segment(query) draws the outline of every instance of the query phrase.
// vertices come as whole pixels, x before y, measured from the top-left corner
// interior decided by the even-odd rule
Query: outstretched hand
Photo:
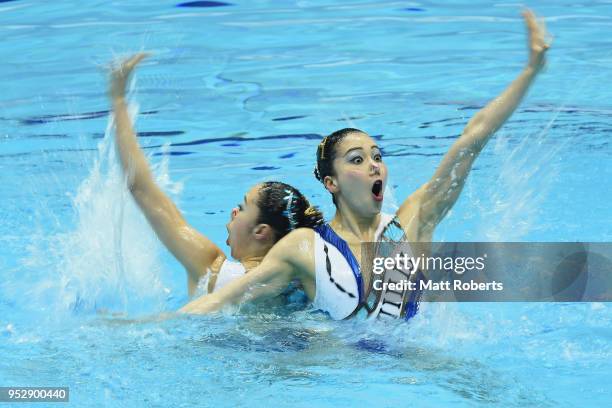
[[[535,15],[531,10],[527,9],[522,13],[528,30],[529,63],[529,66],[537,71],[541,69],[546,63],[545,55],[550,46],[546,41],[547,32],[543,21],[538,21]]]
[[[119,65],[112,68],[110,75],[110,87],[109,92],[112,99],[124,97],[126,85],[131,73],[138,63],[148,56],[148,53],[138,53],[122,61]]]

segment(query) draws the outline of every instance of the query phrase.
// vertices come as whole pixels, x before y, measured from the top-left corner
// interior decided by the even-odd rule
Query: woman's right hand
[[[136,66],[141,61],[149,55],[148,53],[138,53],[124,60],[117,66],[111,69],[110,78],[110,84],[109,93],[112,99],[123,98],[125,95],[126,84],[130,76],[132,71]]]
[[[528,66],[537,72],[544,67],[546,60],[546,53],[550,46],[550,44],[546,41],[547,33],[543,20],[539,22],[538,21],[535,15],[531,10],[527,9],[523,13],[528,33],[528,41],[529,59]]]

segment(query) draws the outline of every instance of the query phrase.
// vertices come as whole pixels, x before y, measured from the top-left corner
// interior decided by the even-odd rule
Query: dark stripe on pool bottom
[[[63,139],[71,137],[67,134],[32,134],[30,135],[29,135],[24,136],[28,138],[43,139]]]
[[[301,116],[293,116],[274,118],[271,120],[276,121],[283,121],[299,119],[308,117],[304,115],[303,115]]]
[[[284,134],[282,135],[274,135],[258,137],[228,137],[205,139],[201,139],[188,142],[173,143],[172,146],[186,146],[193,145],[206,144],[220,142],[236,142],[238,143],[248,141],[270,140],[283,139],[297,139],[318,140],[322,139],[322,136],[317,134]]]
[[[233,142],[256,141],[266,140],[287,139],[296,139],[317,140],[321,140],[323,136],[316,134],[290,134],[272,135],[257,137],[241,137],[236,136],[232,137],[215,138],[207,139],[201,139],[188,142],[173,143],[172,146],[184,146],[213,143],[218,142],[228,142],[235,141]],[[374,135],[370,136],[375,140],[381,140],[383,135]]]
[[[194,154],[194,152],[182,152],[178,151],[180,152],[162,152],[154,153],[153,156],[180,156]]]
[[[186,132],[178,130],[180,131],[148,131],[138,132],[137,135],[139,137],[146,137],[167,136],[175,136],[184,134]]]
[[[194,1],[190,2],[187,2],[178,4],[177,7],[198,7],[205,8],[216,7],[227,6],[231,6],[234,4],[229,3],[214,1]]]
[[[225,146],[240,146],[243,142],[267,140],[290,139],[321,140],[323,136],[316,134],[283,134],[279,135],[272,135],[257,137],[247,137],[237,136],[205,139],[201,139],[185,142],[173,143],[169,146],[174,147],[189,146],[214,143],[223,142],[229,142],[222,145]],[[161,145],[154,145],[150,146],[142,146],[143,149],[153,149],[161,147]],[[376,140],[382,139],[382,135],[373,135],[372,138]],[[94,134],[94,138],[102,138],[104,134]]]
[[[275,170],[280,169],[280,167],[268,166],[256,166],[258,167],[253,167],[250,169],[255,170]]]
[[[64,121],[83,120],[94,119],[107,116],[109,113],[108,109],[102,111],[88,112],[72,114],[66,114],[48,115],[36,116],[20,120],[20,124],[25,125],[32,125],[48,123],[53,122]],[[139,115],[148,115],[155,114],[159,111],[148,111],[139,113]]]

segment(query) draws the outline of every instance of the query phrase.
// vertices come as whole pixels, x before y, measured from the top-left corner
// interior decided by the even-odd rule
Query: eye
[[[382,160],[382,155],[379,153],[378,153],[374,155],[374,160],[377,162],[381,162]]]
[[[237,207],[239,211],[243,211],[244,209],[243,205],[239,203],[238,205],[237,203]]]
[[[362,157],[360,156],[356,156],[351,159],[350,160],[351,163],[357,164],[361,164],[363,161]]]

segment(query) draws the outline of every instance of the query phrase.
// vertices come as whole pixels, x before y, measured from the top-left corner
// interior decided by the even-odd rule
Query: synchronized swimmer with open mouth
[[[227,243],[232,247],[232,255],[245,265],[249,262],[248,273],[240,273],[210,294],[198,298],[181,309],[184,313],[211,313],[229,304],[258,299],[280,295],[292,283],[297,281],[316,309],[326,312],[334,319],[342,319],[362,313],[372,316],[385,315],[408,318],[414,315],[418,302],[418,293],[383,293],[373,288],[372,272],[361,266],[361,243],[375,241],[425,243],[431,242],[434,230],[457,200],[474,162],[491,137],[513,113],[544,65],[548,45],[545,40],[545,28],[537,23],[535,15],[527,9],[524,13],[529,39],[529,58],[525,67],[504,92],[478,112],[468,123],[460,136],[446,154],[431,179],[409,196],[394,215],[381,213],[388,172],[380,149],[366,131],[350,128],[339,130],[324,138],[318,146],[315,175],[331,195],[337,211],[329,223],[322,223],[320,214],[301,197],[299,210],[295,211],[292,203],[297,192],[288,191],[279,200],[288,207],[274,206],[278,210],[263,222],[254,213],[266,213],[267,202],[257,200],[264,190],[258,186],[249,193],[245,204],[252,212],[233,219]],[[152,181],[145,159],[138,147],[127,113],[124,97],[125,81],[134,67],[145,55],[139,54],[126,61],[120,68],[114,71],[111,89],[121,160],[129,175],[130,190],[162,241],[185,266],[193,283],[218,261],[220,250],[211,242],[188,226],[169,199],[162,194]],[[273,228],[276,218],[282,219],[282,228]],[[257,239],[256,246],[249,237]],[[304,223],[295,222],[303,217]]]
[[[188,276],[188,290],[191,296],[195,291],[202,277],[208,276],[208,292],[212,293],[231,281],[243,275],[258,265],[269,250],[277,241],[296,228],[313,228],[323,222],[323,216],[297,189],[285,183],[269,181],[255,185],[245,194],[243,202],[232,209],[229,221],[226,226],[228,234],[226,244],[230,247],[231,255],[237,262],[230,261],[222,250],[208,238],[188,224],[176,206],[155,182],[145,156],[139,146],[136,135],[129,117],[125,96],[126,83],[134,67],[144,58],[146,54],[138,54],[123,63],[111,73],[110,96],[113,107],[116,130],[116,145],[122,166],[127,175],[128,187],[135,200],[159,238],[185,268]]]

